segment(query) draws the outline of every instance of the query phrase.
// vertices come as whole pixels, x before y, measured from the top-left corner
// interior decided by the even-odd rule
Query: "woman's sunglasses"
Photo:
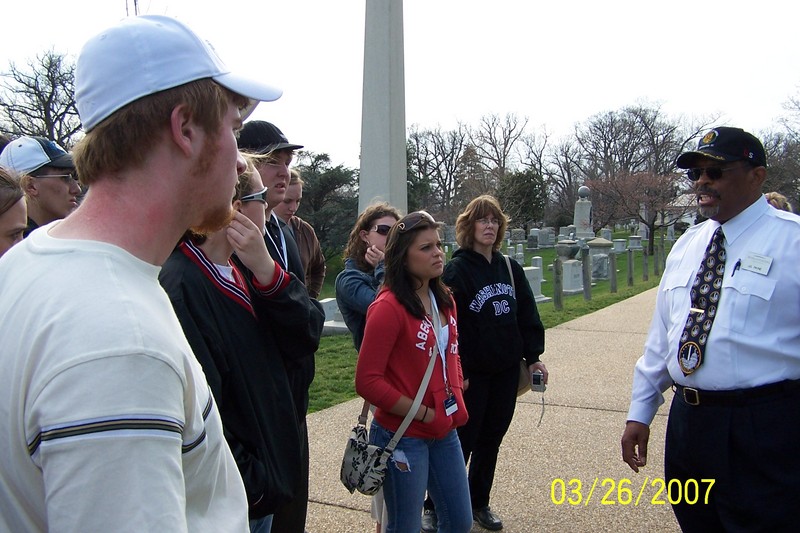
[[[392,226],[390,225],[384,224],[380,224],[372,227],[370,231],[373,231],[379,234],[384,236],[388,235],[389,232]]]
[[[265,204],[267,203],[267,197],[268,187],[265,186],[262,190],[242,197],[240,199],[241,202],[259,201]]]
[[[397,223],[398,231],[403,233],[411,230],[423,221],[425,221],[435,226],[436,222],[431,215],[424,211],[419,211],[408,214]]]

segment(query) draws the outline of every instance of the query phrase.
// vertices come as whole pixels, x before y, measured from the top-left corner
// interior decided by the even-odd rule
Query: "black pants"
[[[516,405],[516,394],[520,366],[516,363],[513,367],[491,375],[471,374],[469,380],[469,386],[464,393],[464,399],[469,415],[468,423],[457,429],[464,456],[465,463],[469,464],[468,477],[472,509],[478,510],[488,506],[496,468],[499,448],[512,420]],[[432,509],[433,505],[429,497],[425,503],[425,509]]]
[[[309,450],[307,425],[304,417],[300,424],[302,453],[301,464],[297,466],[301,471],[301,478],[296,495],[293,499],[276,510],[273,517],[271,533],[304,533],[308,503],[309,481]]]
[[[665,479],[674,480],[671,493],[675,515],[684,532],[772,532],[797,531],[800,524],[800,389],[788,394],[751,400],[739,406],[691,406],[676,394],[671,405],[667,429],[665,455]],[[693,500],[695,487],[699,487],[698,502],[686,503]],[[708,491],[710,484],[702,479],[715,481]],[[670,495],[665,490],[664,501]],[[708,492],[708,504],[703,502]]]

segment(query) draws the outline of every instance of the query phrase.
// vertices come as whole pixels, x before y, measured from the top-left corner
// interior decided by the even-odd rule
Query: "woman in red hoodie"
[[[421,511],[426,488],[437,507],[440,533],[467,533],[473,524],[464,462],[456,428],[466,423],[468,417],[463,398],[463,381],[458,349],[455,304],[441,280],[445,258],[438,230],[440,226],[427,212],[419,211],[405,216],[390,229],[385,251],[385,271],[384,286],[369,309],[356,372],[356,391],[376,407],[370,434],[371,443],[382,447],[387,444],[411,408],[431,357],[437,357],[430,381],[413,421],[399,442],[390,461],[383,489],[389,516],[387,533],[417,533],[421,526]]]

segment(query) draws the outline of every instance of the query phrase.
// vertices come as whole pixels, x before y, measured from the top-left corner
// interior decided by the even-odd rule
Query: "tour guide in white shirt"
[[[677,159],[677,166],[686,170],[693,181],[700,213],[709,220],[692,227],[678,240],[669,255],[660,286],[644,353],[635,365],[631,403],[621,443],[623,460],[636,472],[646,464],[649,426],[663,401],[663,392],[672,386],[674,393],[668,420],[665,451],[665,479],[680,481],[672,483],[673,510],[683,531],[795,531],[800,513],[797,508],[800,455],[796,451],[800,435],[800,217],[771,207],[761,193],[767,172],[763,146],[754,136],[737,128],[719,127],[705,134],[695,151],[686,152]],[[698,366],[681,366],[677,355],[688,316],[698,311],[689,294],[711,237],[720,225],[724,233],[725,265],[718,305]]]

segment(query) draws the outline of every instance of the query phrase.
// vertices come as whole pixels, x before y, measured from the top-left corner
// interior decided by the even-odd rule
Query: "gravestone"
[[[642,236],[638,235],[630,235],[628,241],[628,250],[643,250],[642,243]]]
[[[542,294],[541,289],[541,284],[544,280],[543,279],[542,269],[537,267],[525,267],[524,269],[526,277],[529,283],[536,302],[538,304],[551,301],[553,299]]]
[[[563,293],[567,295],[583,293],[583,282],[582,263],[574,258],[581,248],[575,240],[562,240],[556,246],[557,253],[562,263],[562,279]]]
[[[601,231],[601,238],[602,238],[606,240],[611,241],[613,237],[613,233],[611,228],[603,228],[599,231]]]
[[[325,321],[332,321],[343,322],[343,319],[335,298],[326,298],[319,301],[322,307],[325,314]]]
[[[543,260],[541,256],[533,256],[531,259],[531,267],[538,268],[542,271],[542,282],[546,282],[547,281],[544,277]]]
[[[576,201],[573,220],[574,237],[578,239],[589,239],[595,237],[592,224],[592,203],[589,199],[590,189],[584,185],[578,188],[578,193],[579,199]]]
[[[569,295],[583,293],[583,270],[581,261],[573,259],[562,262],[563,282],[563,293]]]
[[[553,228],[547,227],[541,229],[539,233],[539,248],[551,248],[555,245],[554,241]]]
[[[454,225],[445,225],[443,229],[443,239],[444,243],[456,243],[456,229]]]
[[[533,250],[537,249],[539,244],[538,239],[538,229],[536,234],[534,234],[533,229],[529,235],[528,234],[526,249]]]
[[[666,240],[670,241],[674,241],[675,239],[675,226],[674,224],[670,224],[667,228]]]
[[[605,280],[609,278],[609,254],[598,253],[590,256],[591,260],[591,276],[593,280]]]
[[[511,230],[511,241],[515,244],[522,243],[526,242],[525,231],[521,228],[515,228]]]
[[[626,250],[626,240],[624,239],[613,239],[613,248],[612,252],[616,254],[619,253],[624,253]]]
[[[610,253],[614,243],[610,241],[603,238],[597,238],[590,240],[587,244],[589,248],[590,255],[605,254]]]

